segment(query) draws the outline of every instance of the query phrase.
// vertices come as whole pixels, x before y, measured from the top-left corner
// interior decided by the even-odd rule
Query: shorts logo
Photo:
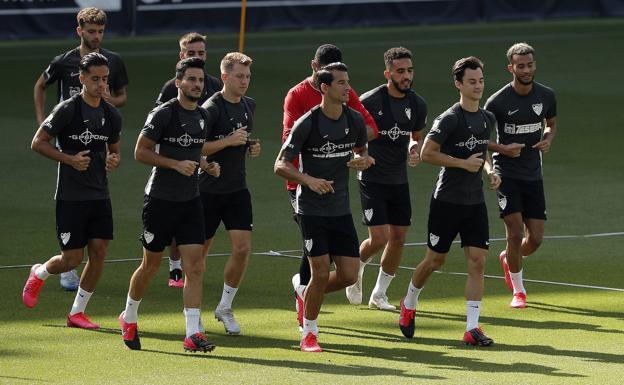
[[[370,221],[373,215],[373,210],[372,208],[370,209],[365,209],[364,212],[365,217],[367,221]]]
[[[63,245],[67,245],[68,241],[70,240],[71,234],[72,233],[68,232],[66,233],[61,233],[60,236],[61,240],[63,244]]]
[[[308,239],[304,240],[306,250],[310,253],[313,246],[313,239]]]
[[[532,104],[532,108],[535,114],[539,116],[541,114],[543,106],[542,103]]]
[[[432,233],[429,234],[429,239],[432,246],[434,246],[438,244],[440,237]]]
[[[507,204],[507,200],[506,197],[502,197],[498,199],[498,202],[501,209],[503,210],[505,209]]]
[[[154,234],[146,230],[143,234],[143,237],[146,243],[148,244],[152,242],[154,238]]]
[[[411,120],[411,109],[412,108],[408,107],[406,108],[405,109],[405,113],[408,119]]]

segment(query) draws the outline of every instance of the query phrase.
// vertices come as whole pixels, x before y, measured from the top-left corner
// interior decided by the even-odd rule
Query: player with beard
[[[523,284],[523,256],[529,256],[537,250],[542,242],[546,217],[546,210],[542,166],[542,155],[549,151],[556,134],[556,98],[553,90],[534,81],[536,66],[534,49],[526,43],[518,43],[511,46],[507,52],[508,70],[513,75],[513,80],[489,98],[484,107],[495,115],[498,122],[496,142],[491,142],[489,147],[493,152],[494,169],[501,176],[502,182],[497,192],[499,211],[505,225],[507,241],[506,249],[498,255],[504,270],[506,285],[514,293],[510,305],[513,308],[526,308],[526,291]]]
[[[138,330],[138,308],[149,284],[159,269],[165,247],[169,246],[174,238],[179,248],[186,277],[183,292],[184,313],[186,322],[186,337],[182,345],[186,351],[211,351],[215,347],[202,333],[200,319],[203,289],[203,276],[205,269],[205,258],[202,252],[204,236],[204,218],[199,191],[197,170],[208,130],[206,126],[207,112],[197,104],[202,92],[204,79],[204,62],[198,58],[187,58],[176,64],[176,85],[179,90],[178,97],[160,105],[150,112],[136,143],[135,159],[153,167],[145,189],[143,212],[143,232],[141,236],[143,247],[143,261],[131,277],[125,310],[120,314],[119,319],[124,344],[133,350],[140,350],[141,346]]]
[[[415,312],[419,296],[428,278],[443,265],[455,237],[459,234],[467,265],[467,279],[465,289],[467,320],[463,340],[467,345],[489,346],[494,341],[484,334],[478,323],[484,288],[484,272],[489,243],[488,214],[484,199],[482,173],[487,173],[490,189],[496,189],[500,183],[500,179],[491,166],[487,150],[491,130],[495,129],[496,121],[493,114],[479,107],[484,87],[483,64],[477,57],[468,57],[458,60],[452,67],[453,82],[460,94],[460,101],[436,118],[423,144],[421,155],[423,162],[442,166],[430,204],[426,256],[414,270],[406,295],[400,304],[399,328],[405,337],[413,338],[415,330]]]
[[[36,120],[39,125],[43,122],[45,115],[45,104],[46,88],[57,81],[57,103],[68,99],[80,93],[82,88],[79,78],[79,64],[82,57],[92,52],[98,52],[107,58],[109,71],[108,84],[102,97],[106,101],[116,107],[123,106],[127,99],[126,87],[128,80],[125,65],[117,53],[103,49],[101,45],[104,35],[107,19],[105,12],[97,8],[89,7],[81,10],[77,15],[77,26],[76,31],[80,39],[80,46],[55,57],[38,79],[34,87],[34,101]],[[60,285],[65,289],[72,291],[77,290],[79,279],[75,269],[61,275]]]
[[[362,279],[364,268],[374,255],[383,249],[378,277],[368,303],[370,308],[384,310],[396,310],[395,306],[389,303],[386,291],[399,266],[407,232],[411,223],[411,206],[406,165],[414,167],[420,162],[419,155],[422,144],[422,129],[426,126],[427,107],[424,100],[411,89],[414,75],[411,52],[402,46],[388,49],[384,54],[386,83],[367,92],[361,96],[362,103],[375,119],[379,132],[379,136],[368,144],[368,152],[376,161],[375,166],[358,173],[362,211],[362,221],[368,228],[369,237],[360,244],[360,265],[357,283],[346,288],[346,295],[351,304],[359,305],[362,301]]]
[[[201,59],[205,62],[207,57],[206,48],[206,37],[196,32],[192,32],[184,35],[179,39],[179,45],[180,49],[179,56],[180,60],[192,57],[197,57]],[[182,288],[184,284],[183,274],[179,252],[174,241],[170,247],[169,266],[169,273],[168,286],[174,288]],[[221,81],[205,72],[204,77],[204,87],[200,98],[197,104],[201,105],[215,93],[219,91],[222,87]],[[175,84],[175,76],[164,84],[156,101],[156,106],[160,105],[172,99],[177,97],[178,89]]]

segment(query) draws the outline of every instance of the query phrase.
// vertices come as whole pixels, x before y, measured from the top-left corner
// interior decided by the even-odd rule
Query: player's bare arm
[[[408,158],[408,165],[411,167],[415,167],[421,162],[420,154],[422,150],[422,143],[423,143],[421,131],[412,132],[411,139],[408,147],[409,151]]]
[[[38,79],[34,86],[34,104],[37,123],[39,125],[44,121],[45,117],[45,111],[44,113],[45,105],[45,98],[46,82],[44,78],[43,73]]]
[[[556,134],[556,117],[552,117],[554,118],[546,119],[546,126],[544,130],[543,139],[534,145],[533,144],[533,148],[537,149],[545,153],[549,151],[553,141]]]
[[[194,174],[199,163],[195,161],[187,160],[182,160],[180,161],[165,157],[155,152],[155,148],[156,142],[143,135],[139,135],[135,148],[134,156],[137,161],[152,166],[172,169],[185,176],[190,176]]]
[[[335,192],[332,186],[333,182],[320,178],[315,178],[309,175],[301,173],[292,163],[293,157],[290,156],[282,150],[276,160],[274,167],[274,173],[288,180],[296,181],[297,183],[307,187],[318,194],[321,195]]]
[[[205,142],[202,148],[202,155],[211,155],[227,147],[232,147],[246,145],[248,137],[248,133],[245,126],[236,130],[230,135],[224,138],[214,141],[209,141]]]
[[[466,159],[455,158],[441,152],[441,145],[428,138],[424,142],[421,157],[423,161],[437,166],[461,168],[473,173],[475,173],[479,171],[484,163],[481,152],[473,154],[468,158]]]
[[[46,157],[58,162],[60,162],[68,165],[79,171],[83,171],[87,169],[90,163],[89,150],[81,151],[74,155],[69,155],[58,150],[51,142],[54,137],[47,133],[41,126],[37,131],[31,143],[31,149]]]
[[[120,141],[116,142],[117,143],[108,144],[108,150],[106,160],[106,164],[105,168],[107,172],[110,172],[120,166],[119,165],[121,160],[120,155]]]

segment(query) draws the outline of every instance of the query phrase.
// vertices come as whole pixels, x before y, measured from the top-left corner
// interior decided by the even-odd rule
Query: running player
[[[348,187],[349,167],[361,171],[371,166],[375,161],[368,156],[366,148],[367,138],[363,117],[342,103],[348,102],[350,88],[347,67],[341,63],[332,63],[317,72],[317,85],[322,94],[321,105],[314,108],[297,121],[276,160],[275,174],[298,183],[295,205],[304,245],[311,269],[311,278],[305,291],[303,307],[304,311],[302,334],[300,347],[303,352],[322,352],[317,340],[318,331],[317,320],[325,294],[343,289],[357,280],[359,244],[350,211]],[[301,154],[300,170],[296,168],[291,162]],[[329,272],[332,260],[336,266],[335,271]]]
[[[426,126],[427,108],[424,100],[411,89],[413,78],[412,56],[410,51],[402,47],[388,49],[384,54],[386,83],[367,92],[361,96],[362,103],[372,114],[380,130],[377,139],[370,142],[368,147],[369,153],[376,161],[376,166],[358,173],[362,209],[362,221],[368,228],[369,237],[360,244],[360,265],[357,283],[346,288],[346,294],[350,303],[357,305],[362,303],[362,278],[365,266],[377,253],[383,249],[378,277],[368,303],[370,308],[384,310],[396,310],[395,306],[389,303],[386,291],[394,277],[400,263],[406,235],[411,221],[411,206],[406,165],[414,167],[420,162],[419,154],[422,144],[422,129]]]
[[[58,163],[58,174],[56,194],[56,228],[61,254],[50,258],[47,262],[33,266],[23,291],[23,303],[30,308],[35,307],[43,283],[51,275],[70,271],[80,264],[84,257],[84,249],[87,248],[88,262],[83,270],[75,299],[67,319],[67,326],[96,330],[100,326],[92,322],[84,312],[102,272],[109,240],[113,239],[113,221],[107,174],[118,167],[120,160],[120,143],[121,117],[116,108],[104,100],[109,72],[107,57],[95,52],[83,56],[80,61],[78,79],[82,85],[82,90],[77,94],[58,104],[37,130],[32,142],[32,149]],[[56,138],[56,147],[50,143]]]
[[[482,170],[488,175],[490,189],[496,189],[500,183],[500,178],[495,174],[488,158],[487,148],[491,130],[495,129],[496,121],[493,115],[478,106],[484,90],[483,63],[475,57],[467,57],[457,61],[452,68],[454,83],[460,94],[460,101],[436,118],[424,142],[421,155],[423,161],[442,167],[430,204],[427,247],[425,258],[416,268],[409,284],[406,296],[402,299],[399,326],[404,336],[412,338],[415,331],[415,311],[420,293],[431,274],[443,265],[453,240],[459,232],[467,263],[467,279],[465,291],[467,314],[467,324],[463,339],[466,344],[484,346],[492,345],[493,340],[485,335],[478,324],[483,293],[485,261],[489,245],[489,235],[487,209],[484,200]]]
[[[523,284],[523,256],[528,256],[534,253],[542,242],[546,217],[545,199],[542,168],[542,154],[547,153],[550,149],[556,133],[556,99],[553,90],[533,80],[536,67],[535,50],[526,43],[518,43],[511,46],[507,52],[508,70],[514,79],[490,97],[484,107],[494,114],[498,122],[497,142],[490,142],[489,149],[493,151],[494,168],[501,177],[502,181],[497,193],[500,216],[504,221],[507,240],[506,248],[498,255],[504,270],[506,285],[514,292],[510,307],[515,308],[526,308],[526,291]]]

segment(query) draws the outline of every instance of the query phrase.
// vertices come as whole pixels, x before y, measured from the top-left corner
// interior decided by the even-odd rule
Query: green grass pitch
[[[436,273],[422,292],[416,320],[416,338],[406,341],[397,327],[398,315],[349,305],[342,292],[327,296],[319,319],[321,344],[326,352],[319,355],[300,353],[290,280],[299,265],[296,259],[255,253],[233,307],[243,329],[240,337],[228,337],[211,315],[221,293],[224,255],[210,255],[207,261],[203,320],[218,349],[209,354],[184,354],[182,348],[184,325],[180,291],[167,288],[165,266],[154,280],[140,308],[140,327],[144,351],[129,351],[122,344],[116,316],[123,309],[129,278],[138,261],[108,263],[87,311],[103,327],[99,332],[70,329],[63,325],[74,295],[60,290],[57,277],[47,280],[36,309],[26,309],[19,298],[29,268],[3,268],[12,265],[31,265],[56,253],[53,195],[57,166],[28,149],[35,127],[32,99],[33,83],[53,56],[76,45],[78,40],[52,41],[0,42],[0,68],[4,76],[0,102],[1,149],[0,202],[0,384],[8,384],[421,384],[621,384],[624,372],[623,236],[547,239],[538,253],[525,262],[525,276],[529,279],[617,288],[621,291],[527,282],[529,307],[523,311],[508,308],[510,296],[500,278],[488,278],[480,322],[496,343],[488,350],[463,346],[460,341],[465,322],[464,276]],[[430,121],[458,99],[450,78],[450,66],[459,56],[476,55],[485,61],[486,96],[509,80],[504,52],[512,42],[527,41],[537,49],[537,80],[556,89],[558,100],[558,134],[551,152],[543,156],[548,213],[546,236],[624,232],[624,189],[622,81],[624,22],[621,18],[540,23],[516,23],[248,34],[245,51],[254,59],[249,95],[258,103],[255,135],[262,140],[264,154],[248,163],[248,181],[254,205],[253,253],[301,248],[299,234],[290,217],[283,181],[273,175],[272,166],[280,145],[283,96],[290,87],[309,74],[310,57],[319,43],[332,42],[342,48],[354,88],[361,93],[383,82],[383,51],[392,46],[403,45],[414,51],[415,90],[428,101]],[[132,152],[137,134],[164,81],[172,77],[177,55],[177,36],[105,39],[105,46],[122,54],[130,75],[129,102],[122,110],[124,120],[122,164],[110,177],[116,232],[107,259],[139,259],[142,192],[150,168],[133,161]],[[407,242],[424,242],[428,202],[438,168],[425,164],[409,171],[414,215]],[[236,35],[210,35],[208,67],[214,75],[221,56],[237,47]],[[411,270],[401,269],[387,293],[395,304],[404,295]],[[494,193],[487,192],[492,239],[505,237],[502,223],[497,217]],[[505,243],[493,240],[485,273],[494,276],[502,275],[496,256]],[[466,266],[460,249],[454,246],[442,271],[463,272]],[[402,266],[413,267],[423,258],[423,247],[406,247]],[[378,268],[369,265],[364,278],[365,299],[374,285]],[[220,229],[212,253],[228,253],[227,236]],[[353,217],[360,218],[356,183],[351,184]],[[367,229],[356,223],[361,240]],[[47,93],[51,108],[55,89]]]

